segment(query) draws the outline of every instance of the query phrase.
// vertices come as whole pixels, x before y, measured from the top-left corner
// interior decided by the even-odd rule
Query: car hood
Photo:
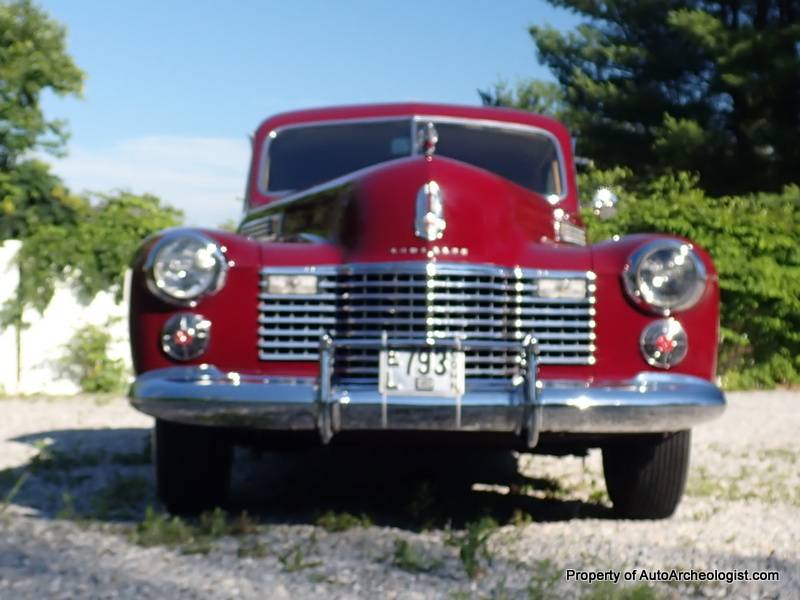
[[[485,170],[449,158],[416,156],[383,163],[279,200],[256,212],[242,225],[245,234],[258,222],[272,217],[280,230],[279,239],[286,241],[306,241],[333,244],[339,248],[342,262],[362,262],[432,259],[516,266],[535,265],[540,268],[590,268],[590,258],[586,249],[555,243],[555,210],[545,198]],[[434,223],[429,233],[424,225],[432,219]]]

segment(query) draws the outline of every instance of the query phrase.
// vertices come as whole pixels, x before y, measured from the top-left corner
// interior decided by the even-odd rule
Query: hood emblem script
[[[420,188],[416,198],[416,209],[415,234],[420,238],[431,242],[442,238],[446,225],[446,221],[444,217],[444,199],[442,190],[436,181],[429,181]]]

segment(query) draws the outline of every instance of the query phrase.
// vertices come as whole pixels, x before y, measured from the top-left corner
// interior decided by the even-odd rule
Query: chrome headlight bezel
[[[706,268],[690,243],[677,240],[659,239],[643,245],[632,254],[624,268],[622,277],[627,294],[637,304],[656,314],[668,316],[674,312],[689,309],[699,301],[705,290],[708,277]],[[649,259],[656,253],[664,250],[671,251],[684,256],[695,272],[695,279],[676,300],[667,300],[663,298],[659,298],[657,293],[642,280],[641,269],[644,262]]]
[[[216,293],[224,287],[229,269],[229,265],[225,255],[225,248],[211,238],[198,232],[186,231],[173,231],[160,238],[148,252],[144,265],[147,286],[151,293],[160,299],[171,304],[183,307],[194,307],[203,297]],[[171,246],[182,240],[187,240],[195,243],[200,247],[205,247],[209,255],[214,261],[213,274],[206,285],[194,293],[188,294],[171,290],[164,280],[158,276],[158,265],[163,253]]]

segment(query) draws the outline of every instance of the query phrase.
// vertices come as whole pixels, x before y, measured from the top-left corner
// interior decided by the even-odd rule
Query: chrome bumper
[[[570,380],[543,381],[536,378],[535,346],[525,346],[528,359],[527,377],[506,384],[468,382],[466,393],[458,398],[384,396],[373,386],[345,386],[332,383],[332,342],[329,338],[321,353],[321,378],[269,377],[226,372],[209,365],[160,369],[140,375],[133,384],[130,394],[132,404],[144,413],[170,421],[240,428],[293,431],[318,431],[325,443],[339,431],[392,430],[476,431],[523,435],[529,448],[535,446],[539,432],[610,434],[659,432],[683,430],[718,416],[725,408],[724,394],[712,383],[696,377],[665,373],[643,372],[629,380],[590,383]]]

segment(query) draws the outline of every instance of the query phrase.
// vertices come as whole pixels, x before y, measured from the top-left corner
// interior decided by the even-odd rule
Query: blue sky
[[[573,15],[547,5],[543,0],[390,2],[372,1],[241,1],[237,2],[177,1],[98,2],[87,0],[47,0],[38,4],[68,28],[68,49],[88,77],[83,100],[45,98],[47,116],[68,119],[72,134],[66,159],[48,159],[73,189],[103,191],[118,188],[154,193],[186,211],[188,223],[212,226],[239,214],[249,153],[247,137],[266,116],[281,111],[323,105],[414,100],[478,105],[477,90],[502,79],[551,78],[538,63],[527,29],[532,24],[548,24],[565,30],[577,24]]]

